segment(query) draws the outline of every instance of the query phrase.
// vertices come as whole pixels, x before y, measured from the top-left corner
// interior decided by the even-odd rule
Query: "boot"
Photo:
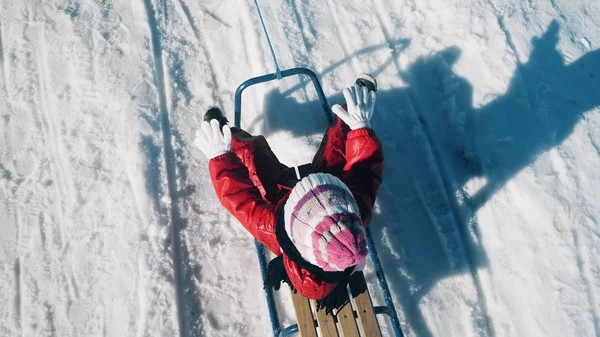
[[[363,73],[358,76],[355,82],[357,85],[367,87],[369,91],[377,91],[377,82],[375,78],[371,75],[366,73]]]
[[[212,107],[207,110],[207,111],[204,116],[203,120],[206,121],[210,122],[211,120],[216,119],[219,121],[220,128],[222,129],[224,125],[228,124],[228,119],[224,116],[222,111],[217,107]]]

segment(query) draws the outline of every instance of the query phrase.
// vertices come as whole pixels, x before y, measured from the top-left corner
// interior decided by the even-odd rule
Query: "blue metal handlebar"
[[[320,100],[328,122],[331,123],[333,119],[332,113],[320,83],[316,75],[312,70],[305,68],[292,68],[281,72],[281,78],[298,75],[304,75],[309,76],[314,86]],[[234,122],[235,127],[240,127],[241,121],[241,114],[242,94],[244,90],[251,86],[262,83],[272,81],[278,79],[276,73],[269,74],[249,79],[239,85],[235,93]]]

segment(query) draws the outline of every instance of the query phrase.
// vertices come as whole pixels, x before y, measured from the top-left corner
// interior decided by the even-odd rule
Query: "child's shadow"
[[[543,37],[534,39],[532,52],[527,63],[518,65],[506,93],[477,110],[472,105],[472,88],[467,80],[452,73],[450,68],[456,59],[456,54],[444,52],[437,56],[438,62],[429,62],[425,58],[414,63],[405,76],[414,92],[430,131],[453,175],[454,183],[462,187],[472,177],[483,177],[487,183],[470,199],[470,205],[474,213],[518,172],[535,161],[539,155],[562,143],[571,133],[584,114],[600,106],[600,49],[590,52],[566,66],[563,57],[556,48],[559,26],[557,22],[553,22]]]
[[[450,292],[456,289],[457,295],[436,294],[432,291],[436,285],[453,275],[470,275],[488,264],[484,248],[479,244],[476,219],[471,216],[513,176],[532,162],[539,155],[564,141],[585,113],[600,105],[600,49],[589,53],[567,66],[556,48],[558,24],[554,22],[542,37],[534,41],[532,52],[527,63],[519,64],[505,94],[476,110],[472,105],[472,85],[452,71],[452,66],[459,57],[460,49],[450,48],[436,54],[419,58],[404,71],[397,69],[399,75],[409,87],[378,91],[376,112],[372,124],[383,144],[385,156],[384,182],[380,191],[371,229],[393,292],[401,305],[399,312],[415,335],[422,336],[444,335],[443,331],[430,331],[423,317],[433,313],[423,313],[419,306],[423,297],[428,295],[448,306],[473,304],[473,326],[484,335],[493,335],[478,281],[473,277],[471,291],[464,291],[464,281],[457,285],[447,284],[445,289]],[[301,103],[289,97],[278,97],[277,92],[270,92],[265,101],[265,124],[270,132],[284,129],[300,137],[324,132],[325,124],[305,122],[323,118],[317,102]],[[475,177],[486,178],[485,186],[465,203],[463,189],[467,181]],[[330,98],[330,104],[344,103],[340,94]]]

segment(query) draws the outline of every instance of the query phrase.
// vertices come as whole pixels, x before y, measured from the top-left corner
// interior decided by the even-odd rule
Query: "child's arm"
[[[382,146],[380,141],[373,130],[369,128],[360,128],[349,132],[347,136],[346,147],[345,153],[347,161],[343,171],[343,180],[349,188],[358,203],[364,225],[367,227],[370,222],[372,213],[372,209],[375,203],[377,193],[382,182],[383,163],[384,159]]]
[[[241,223],[256,239],[267,247],[276,254],[280,254],[280,248],[275,235],[275,227],[276,223],[275,206],[267,203],[263,200],[259,191],[249,178],[248,171],[239,158],[232,152],[228,152],[210,160],[209,165],[209,170],[215,191],[221,203],[232,215],[238,219]]]
[[[348,132],[345,147],[346,162],[343,170],[343,180],[351,191],[359,206],[363,222],[366,228],[370,222],[372,211],[378,190],[382,182],[383,154],[381,143],[370,126],[370,120],[373,114],[376,97],[375,91],[370,91],[367,87],[356,84],[344,90],[343,92],[347,105],[346,110],[339,105],[332,106],[332,111],[344,121],[352,130]]]

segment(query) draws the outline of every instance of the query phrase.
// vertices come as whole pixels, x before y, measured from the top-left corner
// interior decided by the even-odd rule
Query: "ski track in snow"
[[[550,0],[551,4],[554,9],[558,14],[561,18],[563,22],[567,22],[568,20],[566,16],[563,13],[559,6],[556,2],[556,0]]]
[[[5,64],[5,56],[2,39],[3,32],[2,29],[2,21],[0,18],[0,69],[2,69],[2,87],[0,87],[0,91],[1,90],[7,93],[8,91],[8,87],[7,89],[8,83],[8,68]],[[0,6],[0,11],[2,8],[0,4]]]
[[[580,235],[577,231],[573,230],[572,236],[573,234],[574,247],[576,251],[577,263],[579,270],[581,278],[585,287],[585,290],[589,304],[588,310],[590,315],[593,319],[594,329],[596,335],[600,335],[600,320],[599,320],[595,310],[598,306],[594,296],[587,266],[589,262],[584,259],[583,254],[581,250]]]
[[[497,18],[497,22],[499,27],[505,35],[506,41],[516,59],[520,62],[520,57],[516,46],[514,42],[511,34],[507,28],[504,22],[505,17],[500,11],[494,3],[493,0],[487,0],[487,2],[491,8],[492,11]]]
[[[252,73],[259,73],[265,69],[271,69],[272,67],[267,65],[265,57],[267,54],[265,47],[266,42],[262,35],[262,31],[259,25],[259,21],[258,14],[256,14],[255,10],[249,2],[242,0],[237,0],[241,9],[239,18],[241,22],[240,28],[242,33],[246,32],[252,34],[249,39],[251,43],[246,45],[246,58],[250,60]],[[264,52],[260,53],[255,57],[251,56],[255,54],[260,50],[264,50]]]
[[[306,35],[305,30],[305,26],[303,22],[303,16],[298,7],[297,0],[289,0],[288,3],[290,4],[292,12],[294,13],[295,20],[298,28],[302,37],[303,44],[305,49],[304,52],[310,52],[313,44],[309,42],[309,38]],[[310,62],[308,59],[305,61]]]
[[[454,194],[451,180],[452,178],[450,173],[444,170],[445,168],[442,157],[439,153],[438,145],[434,143],[433,131],[428,126],[411,89],[409,89],[409,101],[411,102],[418,119],[422,122],[422,127],[427,139],[433,159],[435,174],[439,180],[438,184],[446,195],[444,202],[448,205],[452,220],[443,221],[447,214],[436,214],[429,209],[428,212],[433,213],[434,217],[441,220],[441,224],[436,220],[431,220],[437,225],[437,229],[442,237],[453,235],[457,231],[463,244],[458,251],[446,243],[448,247],[447,255],[452,259],[462,259],[466,257],[471,275],[473,279],[478,298],[478,302],[473,309],[480,310],[484,318],[484,326],[480,328],[485,331],[484,335],[492,337],[495,336],[490,316],[488,318],[484,295],[484,292],[477,273],[476,253],[472,250],[471,246],[468,242],[468,220],[466,220]],[[397,63],[394,63],[400,74],[401,70]],[[416,190],[421,198],[420,190],[417,186]],[[466,256],[463,255],[462,249],[466,250]],[[424,208],[429,206],[424,201]]]
[[[347,48],[347,43],[344,38],[341,34],[342,28],[339,22],[340,19],[338,13],[340,12],[335,10],[334,5],[331,0],[326,0],[329,11],[329,16],[334,24],[334,29],[336,36],[336,38],[343,52],[344,58],[347,59],[350,54],[348,46]],[[353,70],[356,72],[356,69]],[[355,68],[357,67],[352,67]]]
[[[21,298],[22,290],[22,285],[21,276],[22,272],[20,260],[18,257],[15,261],[14,267],[15,289],[15,311],[16,313],[15,318],[18,328],[22,335],[23,328],[22,326],[23,310]]]
[[[216,72],[213,66],[213,58],[210,52],[214,48],[207,47],[205,40],[200,32],[200,30],[194,22],[194,18],[192,16],[189,8],[185,0],[179,0],[178,2],[184,12],[188,22],[193,31],[202,51],[204,57],[207,61],[210,74],[212,92],[214,100],[222,107],[223,103],[220,93],[222,92],[219,86],[217,79]],[[218,20],[215,16],[210,16],[216,20]]]
[[[437,178],[441,179],[437,184],[442,187],[447,196],[445,203],[449,203],[451,216],[454,220],[442,226],[436,218],[444,222],[448,221],[441,220],[448,216],[445,214],[435,214],[435,211],[430,210],[419,187],[415,188],[424,206],[432,216],[432,222],[436,224],[440,239],[446,241],[446,246],[449,243],[443,238],[457,231],[460,233],[463,247],[468,252],[467,256],[472,276],[474,280],[479,302],[476,306],[480,306],[484,314],[484,325],[482,329],[487,336],[494,336],[489,317],[485,313],[485,301],[483,297],[483,291],[477,275],[476,268],[474,253],[470,251],[470,247],[465,239],[466,235],[465,233],[467,224],[461,215],[458,205],[452,194],[451,185],[448,179],[451,179],[449,173],[443,171],[444,165],[440,156],[434,146],[431,130],[428,130],[427,125],[421,125],[426,136],[428,144],[434,157],[433,161],[435,166],[434,170]],[[393,42],[390,34],[390,30],[386,24],[384,6],[380,0],[376,2],[376,13],[378,22],[386,42],[391,46]],[[412,110],[422,124],[425,119],[423,113],[419,111],[419,106],[412,90],[408,88],[408,101],[411,102]],[[396,68],[399,78],[403,77],[401,68],[397,59],[397,53],[394,49],[390,49],[393,66]],[[457,258],[462,260],[461,252],[454,252],[452,246],[448,246],[447,254],[451,260]]]
[[[167,184],[170,208],[170,229],[171,245],[177,301],[177,307],[180,337],[189,337],[191,327],[188,320],[188,309],[186,305],[186,290],[185,271],[182,242],[180,236],[182,221],[179,209],[178,196],[178,192],[176,178],[175,156],[172,141],[171,123],[169,117],[163,57],[162,40],[159,30],[158,21],[156,17],[154,8],[151,0],[144,0],[144,4],[146,8],[151,35],[153,52],[154,52],[155,82],[157,88],[159,92],[159,104],[164,157],[166,168]],[[165,22],[168,22],[167,7],[165,2],[163,15]]]

